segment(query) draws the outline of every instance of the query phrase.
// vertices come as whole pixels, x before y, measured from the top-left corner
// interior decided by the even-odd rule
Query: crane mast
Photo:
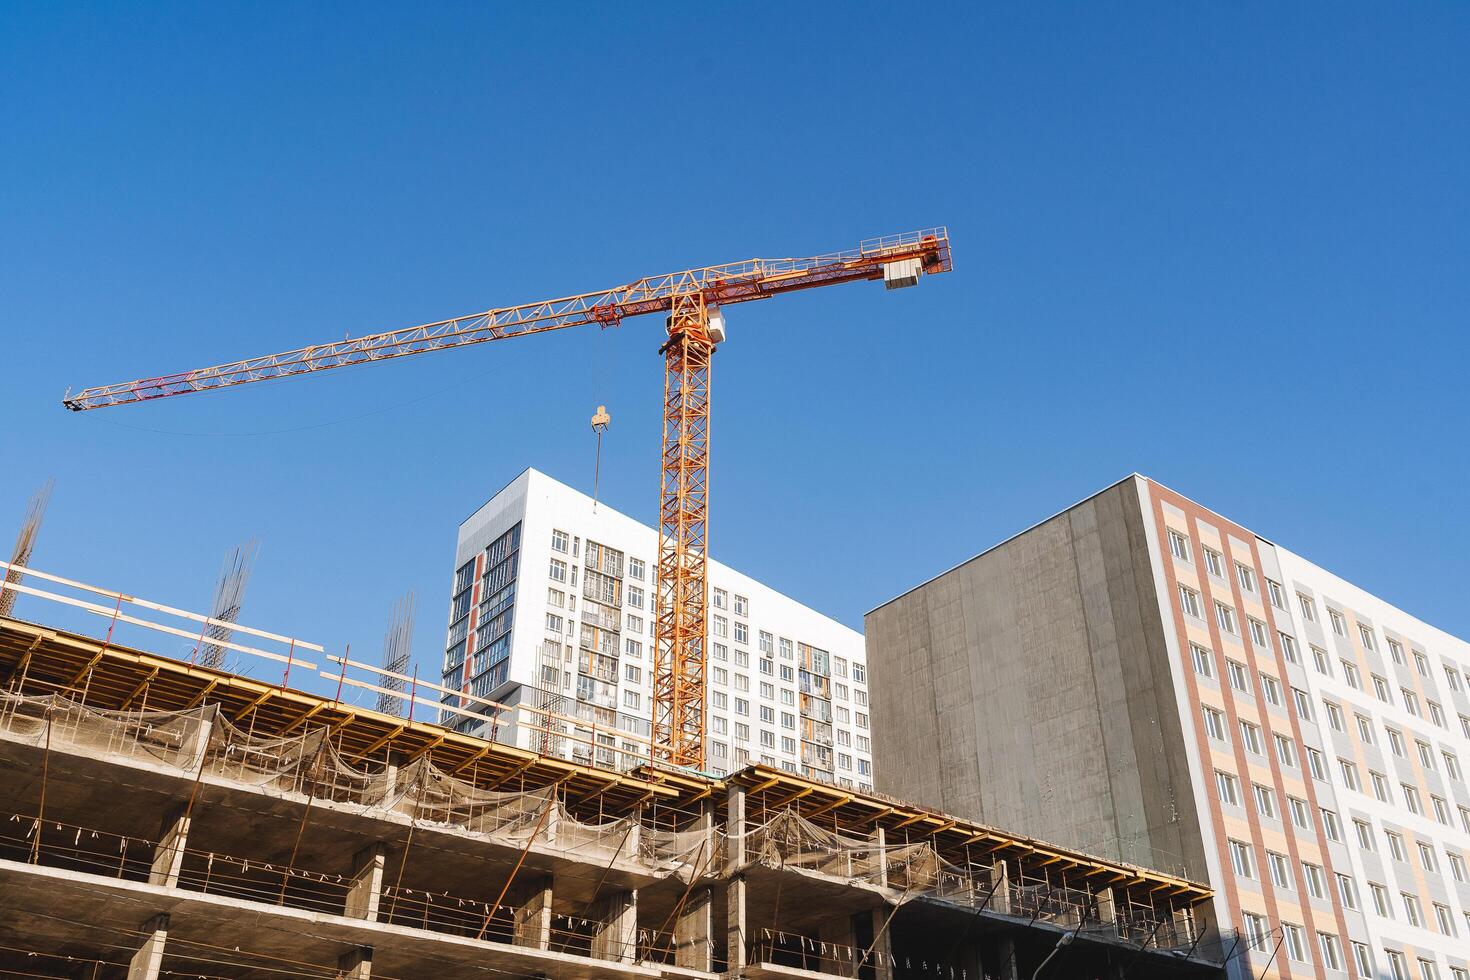
[[[583,325],[616,326],[629,317],[664,312],[669,337],[660,350],[665,359],[657,579],[657,619],[654,657],[652,738],[654,759],[667,764],[701,769],[705,766],[710,410],[710,367],[716,346],[724,340],[723,306],[846,282],[882,279],[889,289],[915,285],[921,276],[952,269],[948,231],[942,227],[863,241],[856,249],[800,258],[754,259],[640,279],[611,289],[504,308],[169,375],[85,389],[62,399],[68,410],[83,411],[229,387]]]

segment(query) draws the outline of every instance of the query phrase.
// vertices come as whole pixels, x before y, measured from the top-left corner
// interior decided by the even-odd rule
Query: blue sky
[[[604,450],[603,499],[645,521],[656,514],[661,325],[648,318],[602,334],[588,328],[257,388],[75,416],[58,405],[64,389],[166,372],[739,258],[824,252],[879,234],[947,223],[958,269],[903,293],[856,285],[735,308],[716,365],[712,553],[855,627],[867,609],[1133,470],[1143,471],[1444,628],[1469,636],[1465,341],[1470,295],[1470,7],[1447,4],[688,5],[48,4],[11,3],[0,10],[0,527],[7,542],[31,491],[49,475],[58,481],[35,565],[183,606],[205,607],[224,551],[252,535],[262,542],[244,621],[376,655],[394,597],[418,591],[417,659],[432,674],[440,657],[456,524],[526,465],[587,488],[595,449],[587,418],[603,403],[615,419]]]

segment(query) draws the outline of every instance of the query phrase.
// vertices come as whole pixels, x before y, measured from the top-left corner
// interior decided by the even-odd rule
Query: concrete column
[[[881,887],[888,887],[888,877],[886,851],[886,829],[879,825],[875,830],[874,842],[879,870],[874,882]]]
[[[144,923],[141,931],[150,934],[144,941],[141,947],[130,959],[127,980],[157,980],[160,974],[162,958],[167,937],[169,918],[168,914],[160,914]]]
[[[746,795],[744,787],[733,784],[728,789],[726,820],[727,848],[727,868],[736,869],[744,866],[746,850],[745,844],[746,826]]]
[[[358,947],[339,957],[339,980],[370,980],[371,972],[373,951],[371,947]]]
[[[642,827],[639,823],[633,823],[628,832],[618,857],[627,861],[634,862],[638,861]]]
[[[1175,909],[1172,914],[1172,919],[1178,939],[1181,943],[1192,943],[1196,936],[1192,909]]]
[[[374,843],[359,851],[355,856],[351,883],[345,901],[344,916],[376,921],[379,907],[385,864],[385,846],[381,843]]]
[[[214,727],[214,722],[218,714],[218,705],[212,703],[201,715],[199,726],[195,733],[194,741],[189,758],[188,771],[196,772],[203,763],[207,751]]]
[[[747,884],[743,874],[737,874],[729,879],[727,890],[727,922],[726,955],[729,972],[733,973],[744,968],[747,964],[747,942],[749,938],[747,919]]]
[[[1004,914],[1011,914],[1011,894],[1009,886],[1009,875],[1008,866],[1002,861],[998,860],[992,864],[990,874],[990,897],[988,906],[989,910]]]
[[[179,804],[163,822],[158,844],[155,848],[149,875],[149,884],[170,887],[177,887],[191,819],[187,814],[187,807]]]
[[[874,967],[876,980],[892,980],[893,972],[891,954],[892,948],[890,918],[894,912],[884,906],[872,911],[874,940],[872,946],[872,955],[870,959]]]
[[[1102,924],[1111,926],[1116,924],[1117,917],[1116,897],[1113,888],[1104,888],[1097,893],[1096,898],[1099,920]]]
[[[676,966],[708,972],[712,966],[712,891],[708,888],[700,888],[690,893],[674,925],[674,953]]]
[[[636,892],[629,891],[614,894],[602,902],[604,910],[591,943],[591,957],[617,962],[632,963],[637,957],[636,943],[637,935],[637,909]]]
[[[989,974],[997,980],[1020,980],[1020,969],[1015,946],[1013,940],[1007,936],[1002,936],[997,941],[997,957]]]
[[[514,929],[512,941],[514,945],[545,949],[549,949],[552,913],[552,878],[548,875],[533,891],[526,901],[514,910]]]
[[[546,815],[538,841],[548,844],[553,844],[557,842],[559,836],[560,826],[561,808],[554,796],[549,804],[550,810]]]

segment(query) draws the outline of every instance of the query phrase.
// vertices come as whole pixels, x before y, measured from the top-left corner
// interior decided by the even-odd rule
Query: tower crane
[[[856,249],[798,258],[758,258],[643,278],[610,289],[496,309],[407,328],[356,337],[179,373],[86,389],[62,398],[67,409],[83,411],[218,389],[584,325],[617,326],[630,317],[664,313],[668,340],[659,349],[665,360],[652,737],[652,756],[665,764],[704,769],[705,757],[709,419],[711,357],[727,336],[723,307],[824,286],[881,279],[889,289],[915,285],[922,276],[952,269],[949,236],[943,227],[862,241]]]

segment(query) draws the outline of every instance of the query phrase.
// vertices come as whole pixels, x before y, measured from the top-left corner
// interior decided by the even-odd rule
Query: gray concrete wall
[[[1148,554],[1138,482],[1132,477],[868,614],[866,622],[877,790],[1004,828],[1109,857],[1202,877],[1206,871],[1161,617]]]

